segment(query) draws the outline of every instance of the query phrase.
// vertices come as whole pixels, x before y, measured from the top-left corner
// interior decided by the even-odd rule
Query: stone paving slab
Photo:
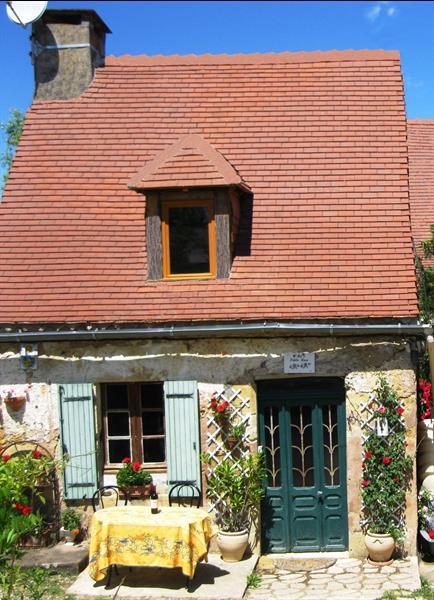
[[[50,547],[26,549],[24,556],[18,560],[18,565],[25,569],[28,568],[41,567],[58,571],[68,571],[74,573],[79,573],[85,569],[88,563],[88,545],[84,543],[76,545],[69,545],[62,542]]]
[[[201,563],[197,566],[195,576],[187,591],[186,586],[186,578],[179,569],[167,569],[155,567],[133,568],[131,573],[127,567],[118,567],[119,577],[113,572],[110,587],[105,589],[106,581],[96,582],[91,579],[87,568],[66,592],[78,600],[113,598],[117,591],[116,598],[125,600],[152,599],[164,600],[173,598],[195,600],[241,600],[245,593],[247,582],[247,577],[254,569],[259,558],[255,555],[236,563],[226,563],[216,554],[209,554],[208,563]]]
[[[406,590],[416,590],[421,586],[417,557],[412,557],[401,560],[395,560],[391,566],[375,567],[363,560],[346,558],[333,560],[331,565],[325,568],[321,563],[309,563],[310,570],[305,569],[306,563],[303,559],[299,559],[299,566],[296,558],[287,563],[292,568],[286,572],[282,569],[282,559],[278,563],[278,569],[272,569],[273,558],[268,556],[260,559],[257,570],[262,574],[262,581],[260,587],[247,590],[245,600],[284,600],[294,598],[301,600],[337,600],[376,600],[387,590],[402,590],[402,598],[406,597]]]

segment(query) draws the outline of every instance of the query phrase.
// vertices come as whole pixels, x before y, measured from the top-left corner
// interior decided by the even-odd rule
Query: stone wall
[[[287,378],[283,371],[283,355],[288,352],[313,351],[316,357],[315,376],[336,376],[345,378],[347,394],[347,447],[349,534],[349,548],[352,556],[365,556],[363,537],[360,527],[361,427],[363,416],[361,409],[375,385],[377,374],[383,372],[405,403],[405,417],[408,430],[408,452],[414,457],[416,442],[416,384],[408,343],[404,340],[389,338],[313,338],[236,338],[201,340],[147,340],[143,341],[39,343],[39,365],[29,380],[19,366],[19,349],[17,344],[0,344],[0,395],[11,385],[27,386],[29,398],[23,411],[13,415],[2,404],[2,425],[0,443],[21,437],[47,443],[53,449],[58,441],[57,383],[136,381],[163,381],[169,379],[198,380],[200,397],[202,450],[206,450],[206,413],[211,393],[226,386],[243,389],[243,393],[250,395],[250,409],[249,438],[253,450],[257,445],[257,403],[255,380]],[[408,496],[406,519],[408,531],[406,549],[414,555],[417,524],[415,478]]]

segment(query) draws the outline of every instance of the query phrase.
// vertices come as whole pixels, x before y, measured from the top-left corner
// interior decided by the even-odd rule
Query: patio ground
[[[116,598],[129,599],[154,599],[163,600],[176,598],[181,599],[185,598],[199,600],[237,600],[243,598],[247,584],[247,577],[253,570],[258,560],[258,556],[252,556],[237,563],[226,563],[216,554],[209,554],[209,563],[201,563],[197,566],[195,575],[187,591],[186,584],[186,578],[179,569],[165,569],[156,567],[138,568],[118,567],[118,575],[113,571],[110,587],[105,589],[106,581],[96,582],[91,579],[86,568],[66,592],[80,600],[111,598],[117,593]]]
[[[395,561],[390,567],[374,567],[363,561],[337,555],[328,554],[321,558],[316,555],[273,555],[263,556],[259,559],[255,556],[237,563],[224,563],[217,554],[209,554],[209,564],[202,563],[198,566],[193,583],[186,589],[186,579],[180,571],[154,568],[136,569],[119,568],[119,576],[113,573],[110,589],[105,590],[105,581],[96,584],[89,576],[85,568],[67,591],[77,600],[85,600],[109,598],[136,599],[181,599],[188,598],[192,600],[286,600],[324,600],[325,596],[330,600],[371,600],[381,597],[384,592],[390,590],[402,590],[399,597],[405,598],[411,595],[403,590],[414,590],[420,587],[418,563],[416,557]],[[70,547],[60,544],[54,548],[35,550],[27,554],[24,560],[27,566],[41,565],[59,570],[68,569],[76,574],[87,557],[86,545]],[[434,562],[419,562],[421,575],[434,584]],[[247,589],[247,577],[255,567],[262,579],[258,588]]]

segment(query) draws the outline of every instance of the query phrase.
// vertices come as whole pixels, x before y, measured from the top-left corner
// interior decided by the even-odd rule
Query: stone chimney
[[[93,10],[67,9],[65,10],[47,10],[40,19],[32,24],[32,61],[34,65],[35,87],[35,99],[44,100],[59,100],[77,97],[83,93],[91,82],[94,76],[95,68],[105,66],[105,35],[112,32]]]

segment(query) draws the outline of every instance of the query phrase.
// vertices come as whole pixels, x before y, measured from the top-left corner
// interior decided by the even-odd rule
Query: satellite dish
[[[6,12],[10,20],[25,27],[26,26],[40,18],[45,11],[48,3],[47,1],[15,0],[7,0],[6,5]]]

